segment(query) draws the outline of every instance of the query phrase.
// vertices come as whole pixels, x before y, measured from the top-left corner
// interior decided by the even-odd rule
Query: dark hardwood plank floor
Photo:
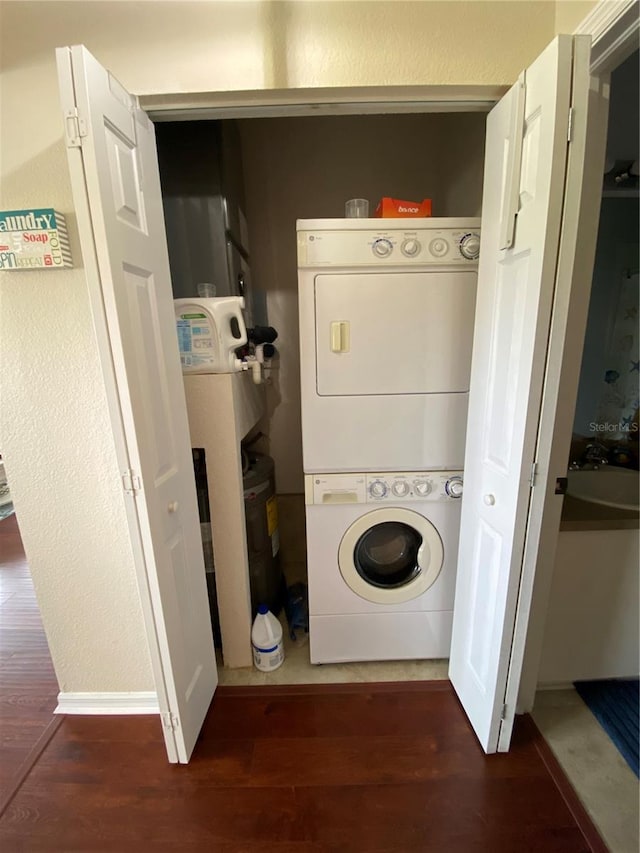
[[[294,691],[236,694],[221,690],[214,701],[190,766],[168,766],[156,718],[66,718],[0,820],[0,849],[6,851],[125,851],[141,850],[290,851],[585,851],[591,849],[535,747],[536,728],[526,718],[519,723],[510,754],[484,757],[451,690],[447,684],[431,688],[377,692],[375,684],[358,694],[346,690],[305,695]]]
[[[482,753],[448,682],[430,684],[239,688],[218,690],[189,766],[168,765],[157,717],[65,717],[0,817],[1,853],[137,853],[175,851],[229,853],[318,853],[322,851],[365,853],[542,851],[546,853],[603,850],[596,833],[581,831],[568,784],[558,787],[549,769],[551,759],[540,747],[540,737],[530,718],[519,719],[510,754],[487,757]],[[0,703],[1,746],[0,763],[19,764],[50,719],[57,690],[14,521],[0,523],[2,643],[0,665],[3,693]]]
[[[52,719],[58,688],[19,532],[16,515],[0,520],[0,801],[12,785],[14,776]]]

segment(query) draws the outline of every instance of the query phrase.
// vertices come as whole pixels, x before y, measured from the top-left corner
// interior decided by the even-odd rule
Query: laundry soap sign
[[[73,266],[64,216],[51,208],[20,210],[0,211],[0,270],[54,269]]]

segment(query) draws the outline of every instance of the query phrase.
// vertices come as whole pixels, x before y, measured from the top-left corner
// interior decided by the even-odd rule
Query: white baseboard
[[[542,682],[537,684],[536,691],[557,691],[564,690],[575,689],[573,682],[567,681],[561,681],[559,682]]]
[[[59,692],[58,697],[58,704],[54,712],[56,714],[79,715],[130,715],[159,714],[159,707],[156,692],[150,691],[148,692]]]

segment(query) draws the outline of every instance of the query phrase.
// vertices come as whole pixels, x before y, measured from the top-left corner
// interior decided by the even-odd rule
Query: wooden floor
[[[482,753],[447,681],[396,685],[332,685],[292,687],[222,688],[216,695],[190,765],[167,765],[157,717],[65,717],[0,817],[1,853],[171,851],[314,853],[321,851],[374,851],[378,853],[504,851],[572,851],[605,850],[528,716],[519,720],[510,754],[487,757]],[[20,732],[41,731],[53,703],[50,666],[43,665],[44,644],[31,611],[26,611],[23,646],[19,639],[20,607],[13,616],[11,602],[25,606],[20,567],[7,570],[16,585],[2,596],[3,633],[2,686],[10,685],[2,711],[3,742],[0,763],[11,750],[24,751],[28,737]],[[0,554],[6,554],[5,522],[0,522]]]
[[[0,522],[0,801],[10,787],[14,776],[52,719],[58,689],[19,533],[15,514]]]

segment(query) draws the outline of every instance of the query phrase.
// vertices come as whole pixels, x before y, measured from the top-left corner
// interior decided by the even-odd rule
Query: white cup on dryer
[[[369,203],[367,199],[350,199],[345,204],[345,218],[368,218],[369,214]]]

